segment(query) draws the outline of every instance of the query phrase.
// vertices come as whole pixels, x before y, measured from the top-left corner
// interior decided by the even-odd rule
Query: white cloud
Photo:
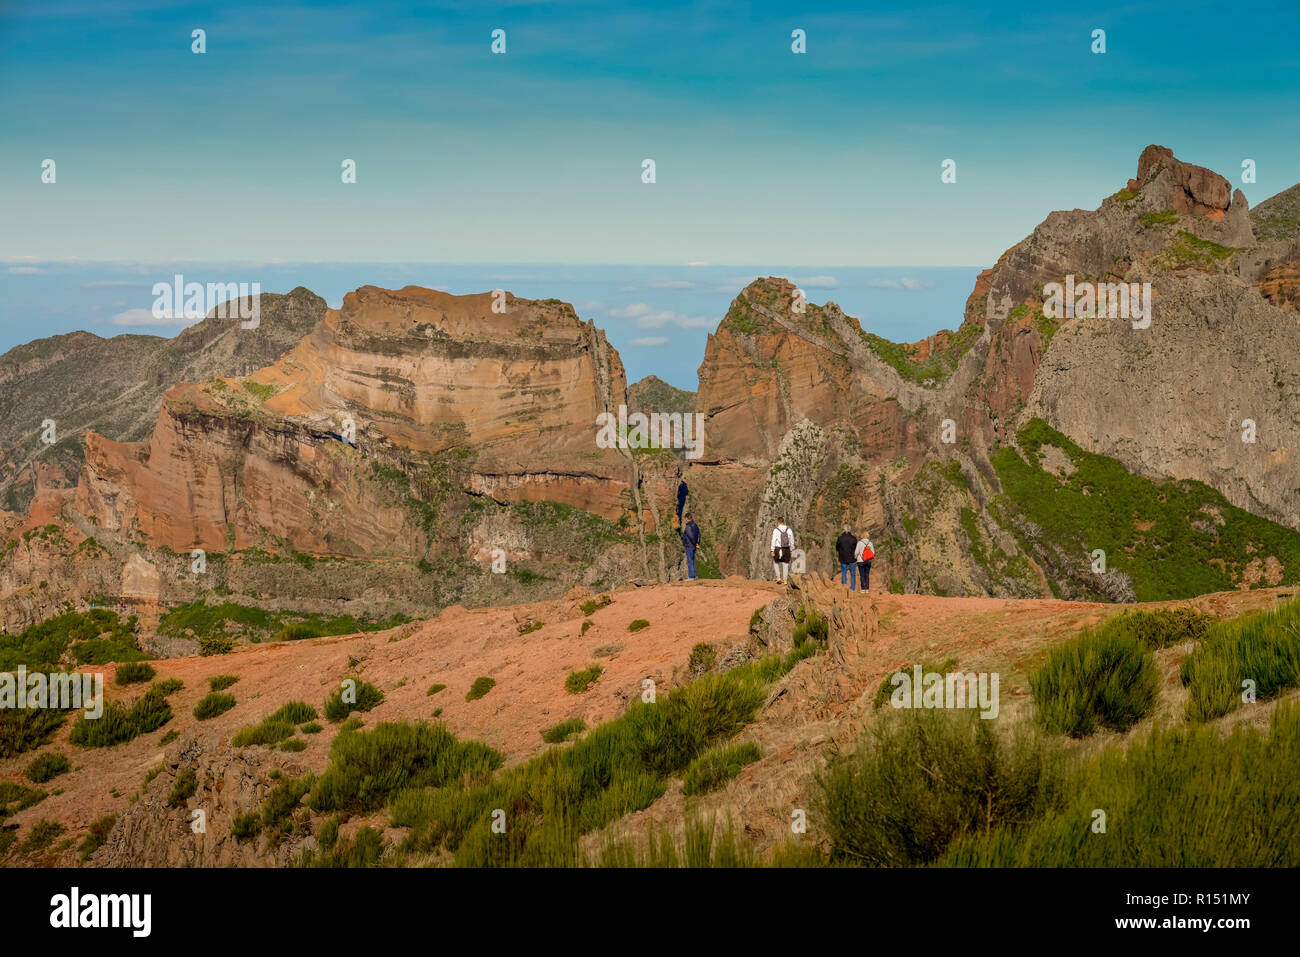
[[[666,337],[644,337],[631,340],[630,344],[633,346],[652,347],[662,346],[668,344],[670,340]]]
[[[919,280],[907,277],[902,277],[898,279],[873,279],[866,281],[865,285],[874,288],[904,289],[912,291],[931,288],[936,284],[932,282]]]
[[[113,316],[110,321],[113,325],[128,327],[151,326],[164,326],[187,327],[199,321],[201,317],[188,317],[183,314],[177,316],[167,315],[162,318],[157,317],[150,309],[139,308],[124,311]]]
[[[706,261],[690,261],[685,264],[689,267],[704,267],[710,264]]]
[[[822,275],[804,278],[797,283],[800,288],[835,288],[839,285],[838,281],[835,277],[827,275]]]
[[[695,317],[669,310],[658,310],[643,302],[635,303],[609,310],[608,315],[615,318],[634,319],[638,328],[649,329],[658,329],[667,326],[675,326],[681,328],[713,328],[716,324],[716,320],[706,317]]]

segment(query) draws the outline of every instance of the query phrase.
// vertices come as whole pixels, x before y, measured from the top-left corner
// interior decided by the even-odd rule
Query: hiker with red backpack
[[[792,531],[781,519],[773,531],[771,541],[771,553],[777,580],[783,584],[788,584],[792,553],[795,546],[795,539]]]
[[[858,541],[855,551],[855,558],[857,565],[861,590],[869,591],[869,577],[872,560],[875,556],[874,549],[868,536]]]

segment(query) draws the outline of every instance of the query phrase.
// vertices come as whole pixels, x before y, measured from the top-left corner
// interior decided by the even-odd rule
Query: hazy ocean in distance
[[[285,292],[304,285],[336,308],[346,293],[364,284],[392,288],[418,284],[460,294],[503,289],[526,299],[556,298],[572,303],[583,320],[595,320],[621,355],[630,383],[652,373],[680,388],[695,390],[708,334],[715,330],[733,298],[756,276],[783,276],[801,285],[811,303],[836,302],[868,330],[893,341],[913,341],[961,323],[965,303],[981,267],[841,267],[721,266],[349,264],[345,263],[183,263],[158,265],[77,262],[0,264],[0,353],[37,338],[83,329],[104,337],[127,333],[175,336],[186,322],[151,322],[152,286],[181,273],[187,282],[260,282],[262,292]]]

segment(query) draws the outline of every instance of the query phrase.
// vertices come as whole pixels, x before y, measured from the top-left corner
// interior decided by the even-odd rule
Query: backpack
[[[788,528],[781,530],[778,540],[779,544],[776,550],[775,560],[777,563],[786,564],[790,562],[791,558],[791,548],[792,540],[790,530]]]
[[[868,543],[864,545],[860,560],[864,562],[873,560],[875,556],[874,552],[868,540]]]

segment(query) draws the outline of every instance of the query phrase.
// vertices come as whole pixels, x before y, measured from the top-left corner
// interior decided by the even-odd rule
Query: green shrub
[[[179,732],[174,729],[171,729],[162,736],[159,741],[159,746],[165,746],[175,740],[179,737]]]
[[[339,722],[355,711],[369,711],[383,701],[383,693],[373,685],[358,678],[350,678],[344,680],[354,682],[355,701],[349,702],[344,700],[345,688],[342,687],[331,695],[324,704],[324,713],[327,719],[333,723]]]
[[[89,719],[83,715],[74,725],[69,736],[70,743],[90,748],[112,746],[132,740],[139,735],[154,731],[171,719],[172,711],[165,699],[165,693],[159,685],[155,683],[129,708],[118,702],[108,702],[104,707],[103,714],[97,719]]]
[[[984,833],[971,833],[954,844],[941,862],[946,865],[976,867],[1275,868],[1300,866],[1300,816],[1293,811],[1300,802],[1300,785],[1290,769],[1300,766],[1300,706],[1278,707],[1267,735],[1250,725],[1236,727],[1225,738],[1216,727],[1195,725],[1160,729],[1126,747],[1112,746],[1081,761],[1068,777],[1062,793],[1069,798],[1058,807],[1027,817],[1023,825],[1007,821]],[[1097,834],[1098,810],[1104,811],[1106,832]]]
[[[1061,766],[1057,752],[1023,726],[1015,737],[998,737],[993,724],[969,711],[918,709],[903,711],[876,721],[857,752],[835,756],[814,779],[812,806],[818,820],[823,822],[831,847],[831,861],[880,867],[913,866],[937,861],[957,837],[1037,816],[1059,799]]]
[[[22,785],[7,781],[0,781],[0,822],[14,814],[31,807],[48,797],[48,793],[43,790],[30,788]]]
[[[443,690],[447,687],[446,684],[440,683],[433,683],[426,693],[429,696],[435,695]]]
[[[69,759],[64,754],[53,752],[47,752],[34,759],[29,764],[25,772],[26,777],[34,783],[44,783],[61,774],[66,773],[72,769]]]
[[[40,819],[32,825],[26,838],[19,847],[20,853],[29,854],[45,850],[65,829],[62,824],[46,819]]]
[[[464,699],[468,702],[480,699],[486,695],[495,685],[495,680],[489,677],[479,677],[474,682],[471,688]]]
[[[381,830],[368,826],[363,826],[349,839],[336,839],[328,845],[321,844],[316,848],[306,848],[293,866],[307,868],[362,868],[379,866],[386,849]]]
[[[97,609],[84,613],[66,613],[33,625],[18,634],[0,636],[0,671],[13,672],[22,663],[31,672],[53,672],[61,670],[61,662],[68,658],[79,665],[140,661],[147,657],[138,648],[134,633],[137,623],[134,616],[123,622],[114,611]]]
[[[108,814],[97,818],[89,825],[87,834],[79,845],[80,858],[83,863],[87,862],[97,849],[105,843],[117,820],[117,814]]]
[[[291,701],[286,703],[270,716],[271,721],[284,721],[295,725],[314,720],[319,716],[316,709],[308,703],[300,701]]]
[[[593,598],[582,602],[579,606],[585,616],[590,616],[596,611],[611,604],[612,599],[608,596],[601,595],[598,599]]]
[[[586,728],[586,722],[581,718],[572,718],[560,722],[541,733],[544,742],[550,744],[560,743],[574,738]]]
[[[255,812],[247,812],[236,815],[232,821],[231,832],[237,841],[244,841],[256,836],[260,829],[260,815]]]
[[[717,660],[717,649],[710,644],[701,642],[693,647],[688,660],[688,671],[692,676],[697,676],[712,670]]]
[[[198,647],[200,656],[207,657],[226,654],[232,651],[236,643],[235,638],[221,633],[203,635],[199,640]]]
[[[581,694],[588,690],[599,678],[603,672],[603,668],[598,664],[593,664],[587,668],[574,671],[567,676],[565,683],[566,691],[571,694]]]
[[[298,738],[292,738],[280,744],[280,750],[287,752],[300,752],[306,749],[308,745],[305,740]]]
[[[115,683],[120,686],[150,681],[155,677],[156,671],[150,664],[143,662],[125,662],[117,666],[115,673]]]
[[[190,798],[197,790],[198,782],[195,770],[189,766],[179,770],[167,797],[166,804],[171,807],[177,807]]]
[[[269,717],[257,725],[242,728],[232,739],[232,746],[241,747],[253,745],[274,745],[293,736],[294,732],[294,725],[287,721],[273,719]]]
[[[683,793],[688,796],[707,793],[723,786],[740,772],[743,767],[758,760],[762,754],[754,741],[741,743],[715,746],[694,759],[686,768],[683,777]]]
[[[534,620],[526,623],[518,629],[520,635],[525,635],[539,630],[545,626],[543,622]]]
[[[792,639],[795,645],[799,645],[809,638],[824,642],[828,636],[828,620],[814,608],[807,606],[801,606],[796,616],[796,622],[792,634]]]
[[[1105,622],[1095,631],[1086,628],[1074,640],[1050,650],[1046,662],[1028,675],[1040,725],[1048,732],[1083,737],[1101,729],[1124,731],[1145,716],[1155,704],[1159,689],[1159,672],[1149,649],[1129,631],[1127,623]]]
[[[592,863],[609,868],[748,868],[759,866],[757,856],[752,846],[745,842],[729,818],[725,830],[719,830],[715,818],[705,819],[690,813],[685,823],[682,843],[674,842],[669,833],[656,834],[652,829],[644,843],[631,839],[609,842],[601,847],[598,860]]]
[[[233,695],[217,692],[209,692],[196,706],[193,710],[194,717],[199,720],[205,720],[219,716],[235,706],[236,701]]]
[[[580,629],[580,637],[584,636],[589,629],[593,626],[593,622],[589,621],[583,621],[582,625]]]
[[[1300,685],[1300,600],[1292,599],[1268,610],[1216,623],[1207,633],[1201,645],[1183,660],[1180,677],[1191,693],[1185,711],[1190,719],[1203,721],[1224,715],[1242,705],[1246,681],[1251,681],[1257,699],[1266,699]]]
[[[305,734],[315,734],[319,733],[323,730],[323,726],[316,722],[312,721],[303,725],[300,730]]]
[[[153,687],[157,689],[162,696],[166,697],[178,692],[184,688],[184,683],[181,679],[173,678],[167,678],[156,683]]]
[[[1216,619],[1189,606],[1180,606],[1173,608],[1164,608],[1126,611],[1106,622],[1105,626],[1130,633],[1149,649],[1155,650],[1186,642],[1203,640]]]
[[[440,788],[446,785],[482,779],[502,764],[503,758],[499,753],[478,742],[461,742],[441,725],[420,723],[414,724],[381,722],[373,730],[339,734],[331,745],[331,762],[312,795],[310,806],[317,811],[362,811],[382,806],[393,793],[406,788]]]
[[[224,691],[240,680],[239,675],[227,674],[211,676],[209,679],[210,690],[216,692]]]
[[[37,749],[47,743],[66,721],[67,712],[51,708],[39,709],[6,709],[0,709],[0,758],[8,758]]]
[[[650,622],[645,619],[636,619],[628,624],[628,631],[634,633],[644,629],[650,626]]]

